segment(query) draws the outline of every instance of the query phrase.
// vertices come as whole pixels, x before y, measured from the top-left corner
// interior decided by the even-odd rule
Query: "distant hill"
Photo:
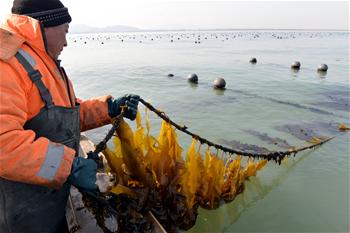
[[[70,33],[77,33],[75,34],[84,33],[103,33],[122,32],[134,32],[141,31],[139,28],[126,26],[121,25],[117,25],[106,27],[101,28],[97,27],[94,27],[86,25],[82,25],[76,24],[77,25],[72,24],[74,25],[70,25],[70,30],[69,28]]]

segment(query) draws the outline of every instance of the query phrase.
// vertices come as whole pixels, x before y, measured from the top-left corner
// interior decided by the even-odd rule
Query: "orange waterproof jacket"
[[[10,180],[26,183],[58,188],[65,182],[70,173],[73,159],[75,155],[75,151],[68,147],[64,146],[63,155],[58,169],[52,180],[47,180],[37,175],[42,165],[44,164],[50,142],[47,138],[40,137],[35,140],[35,133],[31,130],[24,130],[23,127],[26,122],[37,115],[44,105],[37,88],[30,79],[26,71],[14,56],[19,49],[26,51],[35,62],[34,68],[40,71],[42,75],[42,80],[52,96],[54,104],[58,106],[71,107],[76,101],[81,103],[80,114],[80,129],[82,131],[94,128],[110,123],[110,119],[106,101],[111,96],[106,96],[85,101],[80,101],[75,98],[74,92],[71,83],[53,59],[47,54],[45,46],[45,40],[41,24],[35,19],[25,16],[12,14],[8,16],[5,22],[0,29],[0,177]]]

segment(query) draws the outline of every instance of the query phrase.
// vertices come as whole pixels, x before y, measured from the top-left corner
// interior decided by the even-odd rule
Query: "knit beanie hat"
[[[71,16],[70,16],[67,8],[58,0],[13,0],[12,13],[15,14],[26,15],[33,18],[38,20],[42,23],[44,27],[51,27],[60,25],[66,23],[70,23],[72,20]]]

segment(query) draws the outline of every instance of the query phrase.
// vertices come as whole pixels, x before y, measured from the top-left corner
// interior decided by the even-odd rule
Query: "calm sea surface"
[[[135,93],[167,113],[176,122],[188,126],[190,130],[215,142],[224,142],[229,145],[233,140],[265,147],[271,150],[285,150],[271,144],[260,135],[287,140],[290,145],[299,146],[309,145],[301,136],[285,129],[305,130],[312,135],[335,136],[333,140],[317,149],[298,154],[295,158],[290,158],[287,164],[279,166],[272,163],[255,177],[246,183],[246,190],[231,203],[211,211],[200,209],[196,225],[188,232],[349,232],[349,152],[350,132],[337,132],[337,123],[343,123],[350,125],[349,38],[348,32],[232,31],[204,31],[200,32],[168,32],[70,35],[67,47],[62,55],[63,64],[75,87],[77,96],[83,99],[108,94],[117,97],[127,93]],[[102,140],[109,126],[88,132],[88,136],[96,143]],[[217,77],[224,77],[228,86],[224,92],[212,89],[212,81]],[[152,129],[156,135],[162,121],[150,113]],[[186,76],[195,72],[199,78],[199,85],[190,85],[186,80]],[[186,151],[191,139],[186,135],[179,133],[181,144]],[[316,73],[317,65],[326,63],[330,67],[326,74]],[[301,61],[301,68],[299,72],[292,72],[289,65],[294,61]],[[251,57],[257,57],[257,64],[253,65],[249,63]],[[166,77],[171,72],[175,77]]]

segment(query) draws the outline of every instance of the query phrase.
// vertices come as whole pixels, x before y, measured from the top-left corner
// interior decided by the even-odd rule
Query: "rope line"
[[[292,148],[286,151],[276,151],[269,153],[252,153],[244,151],[237,150],[232,148],[229,148],[219,144],[217,144],[189,131],[187,126],[182,126],[172,121],[164,112],[157,109],[148,102],[140,98],[140,102],[151,111],[167,122],[173,126],[177,129],[197,140],[202,144],[206,144],[217,149],[230,154],[234,154],[256,158],[271,160],[281,163],[284,157],[289,156],[293,154],[294,155],[299,152],[309,149],[312,149],[325,143],[334,138],[335,137],[331,137],[326,139],[312,145],[294,149]]]
[[[119,126],[121,121],[123,118],[124,112],[124,108],[122,108],[122,110],[120,114],[114,118],[112,120],[112,126],[110,130],[109,130],[107,134],[101,142],[97,144],[95,148],[94,153],[98,153],[97,154],[101,152],[105,149],[106,149],[107,142],[110,140]]]
[[[226,153],[233,154],[250,157],[262,159],[273,160],[280,164],[283,159],[287,156],[294,155],[299,152],[309,149],[315,148],[329,141],[335,137],[330,137],[312,145],[294,149],[294,147],[286,151],[276,151],[268,153],[254,153],[238,150],[221,145],[215,143],[196,134],[189,131],[187,126],[182,126],[172,121],[166,114],[166,113],[157,109],[152,105],[148,102],[140,98],[140,102],[151,111],[164,120],[173,126],[177,129],[186,134],[197,140],[202,144],[205,144],[211,147],[213,147]],[[123,119],[124,109],[122,109],[122,112],[116,117],[112,121],[112,127],[104,138],[96,147],[94,152],[98,153],[104,150],[108,141],[109,141],[114,134],[115,130],[118,128],[121,121]]]

